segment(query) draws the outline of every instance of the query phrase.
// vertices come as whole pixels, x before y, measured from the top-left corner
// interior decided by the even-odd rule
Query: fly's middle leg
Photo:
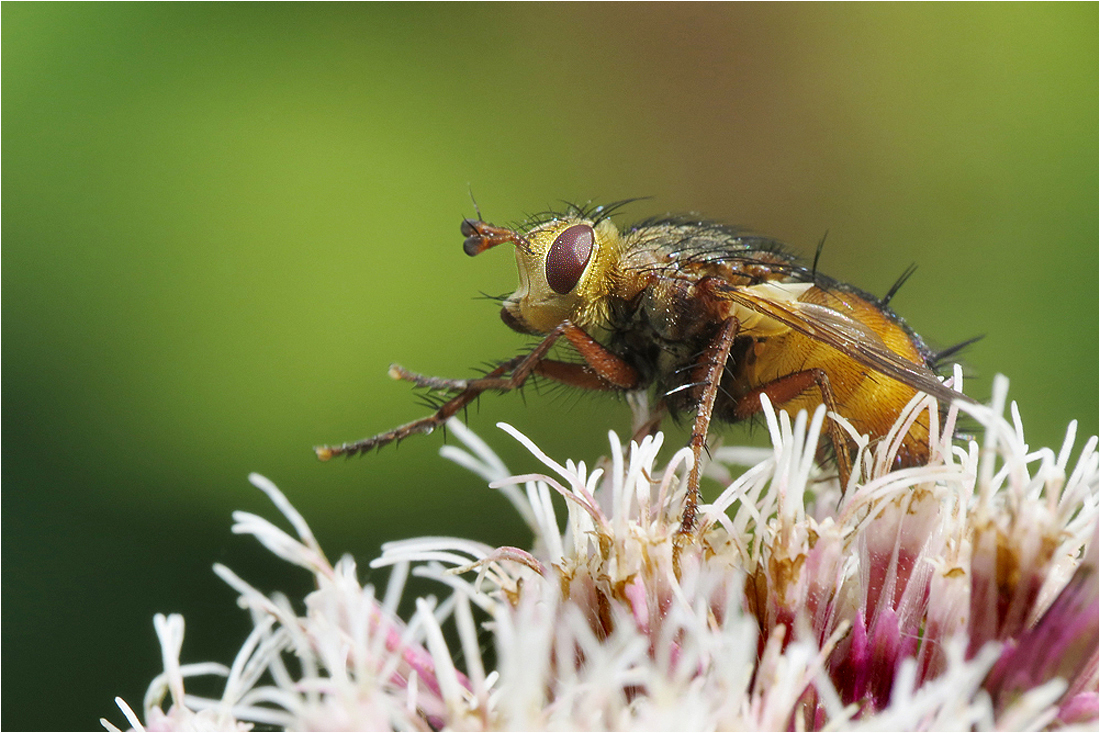
[[[732,316],[723,322],[715,338],[700,357],[693,378],[693,383],[701,386],[696,415],[693,423],[690,444],[694,460],[689,476],[685,506],[680,531],[681,536],[690,535],[694,530],[697,507],[699,500],[699,486],[702,452],[705,448],[715,401],[731,348],[739,330],[739,321]]]

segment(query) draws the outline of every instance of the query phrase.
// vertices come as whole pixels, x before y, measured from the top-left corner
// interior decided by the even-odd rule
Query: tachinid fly
[[[760,412],[762,392],[778,407],[792,412],[824,404],[873,441],[884,438],[906,405],[920,391],[946,404],[965,397],[942,384],[932,369],[934,356],[912,330],[886,306],[895,289],[881,300],[801,265],[775,241],[688,216],[651,219],[621,231],[609,217],[613,205],[544,215],[516,230],[470,219],[462,221],[465,253],[472,256],[503,243],[515,245],[520,287],[504,301],[500,316],[512,330],[544,337],[531,351],[505,361],[483,377],[463,381],[426,377],[393,365],[391,376],[453,395],[432,415],[358,442],[315,449],[320,459],[361,453],[417,433],[429,433],[486,391],[504,392],[521,387],[532,374],[589,390],[647,391],[654,407],[642,432],[655,431],[666,413],[693,415],[690,445],[695,458],[689,477],[682,533],[694,530],[701,456],[712,421],[737,422]],[[929,454],[929,416],[926,410],[913,422],[897,450],[896,467],[925,463]],[[849,484],[854,444],[838,423],[828,419],[824,443],[835,457],[842,487]],[[550,348],[563,338],[580,356],[579,362],[549,359]]]

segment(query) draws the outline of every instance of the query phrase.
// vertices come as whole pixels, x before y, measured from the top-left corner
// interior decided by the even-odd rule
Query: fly
[[[665,414],[692,416],[690,447],[694,456],[680,532],[693,532],[699,495],[700,462],[712,421],[739,422],[761,412],[761,395],[790,412],[824,405],[873,440],[884,438],[908,402],[919,392],[945,403],[967,398],[943,384],[932,370],[937,357],[887,304],[895,289],[882,300],[803,266],[776,241],[689,216],[657,217],[620,231],[608,216],[618,205],[546,214],[515,230],[468,218],[461,225],[466,255],[474,256],[504,243],[514,245],[520,280],[518,289],[502,303],[501,318],[513,331],[542,337],[534,349],[507,360],[482,377],[462,381],[423,376],[393,365],[389,373],[395,378],[451,395],[432,415],[358,442],[315,448],[320,460],[362,453],[418,433],[430,433],[486,391],[505,392],[520,388],[533,375],[588,390],[650,393],[654,407],[644,432],[655,432]],[[894,466],[903,467],[928,462],[929,418],[926,410],[914,421],[901,441]],[[854,443],[837,422],[828,420],[824,441],[834,455],[842,487],[849,485]],[[550,348],[563,339],[581,356],[577,363],[549,358]]]

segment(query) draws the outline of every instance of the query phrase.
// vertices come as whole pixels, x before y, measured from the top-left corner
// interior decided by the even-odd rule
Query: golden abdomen
[[[885,437],[906,405],[916,393],[914,389],[886,375],[866,367],[838,349],[793,331],[788,331],[754,344],[755,362],[748,370],[749,387],[758,387],[793,373],[816,369],[825,372],[839,411],[860,433],[869,435],[872,441]],[[883,313],[881,309],[853,293],[842,291],[825,291],[815,287],[800,297],[800,301],[825,305],[846,315],[867,328],[867,338],[879,338],[891,350],[932,375],[920,350],[903,327]],[[928,460],[928,415],[925,410],[917,419],[904,440],[897,462],[899,466],[912,465]],[[812,412],[822,401],[822,392],[815,384],[794,398],[777,406],[793,414],[802,409]]]

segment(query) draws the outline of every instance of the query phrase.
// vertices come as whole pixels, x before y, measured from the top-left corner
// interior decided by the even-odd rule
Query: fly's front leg
[[[428,376],[413,372],[397,364],[391,364],[387,373],[392,379],[409,382],[419,387],[435,391],[463,392],[469,388],[471,380],[465,379],[452,379]],[[523,357],[516,357],[504,363],[486,375],[487,377],[505,374],[521,361]]]
[[[432,389],[449,390],[458,390],[459,394],[445,403],[432,415],[416,420],[384,433],[358,441],[337,446],[319,446],[314,449],[319,460],[326,461],[339,456],[351,456],[364,453],[392,442],[398,442],[414,434],[429,434],[485,391],[474,386],[479,380],[449,380],[419,375],[404,369],[398,365],[391,365],[389,372],[391,377]],[[508,360],[487,374],[483,379],[490,379],[506,373],[523,360],[522,356]]]
[[[693,376],[693,383],[701,385],[701,390],[696,417],[693,423],[690,444],[694,459],[692,468],[689,475],[686,500],[680,532],[682,536],[690,535],[694,529],[697,506],[699,501],[699,485],[701,465],[701,454],[705,447],[715,401],[732,344],[739,330],[739,322],[734,316],[724,321],[715,338],[701,356]]]
[[[593,339],[578,327],[566,321],[553,329],[530,353],[503,363],[484,377],[468,380],[451,380],[419,375],[394,364],[390,369],[391,376],[431,389],[459,391],[457,395],[442,405],[434,414],[373,437],[340,446],[324,446],[315,448],[318,459],[324,460],[343,455],[349,456],[365,452],[419,433],[427,434],[435,430],[485,391],[505,392],[522,387],[531,373],[538,373],[565,383],[589,389],[631,389],[639,383],[640,377],[632,367]],[[546,355],[557,340],[563,336],[572,344],[585,360],[585,364],[568,364],[547,359]]]
[[[505,392],[521,387],[532,373],[541,375],[569,385],[587,389],[610,390],[627,390],[635,388],[640,383],[640,377],[635,369],[571,322],[564,321],[556,327],[528,354],[517,362],[509,377],[497,376],[492,373],[483,378],[468,380],[466,389],[491,390]],[[546,355],[557,340],[563,336],[578,352],[584,360],[584,364],[574,364],[547,359]]]

